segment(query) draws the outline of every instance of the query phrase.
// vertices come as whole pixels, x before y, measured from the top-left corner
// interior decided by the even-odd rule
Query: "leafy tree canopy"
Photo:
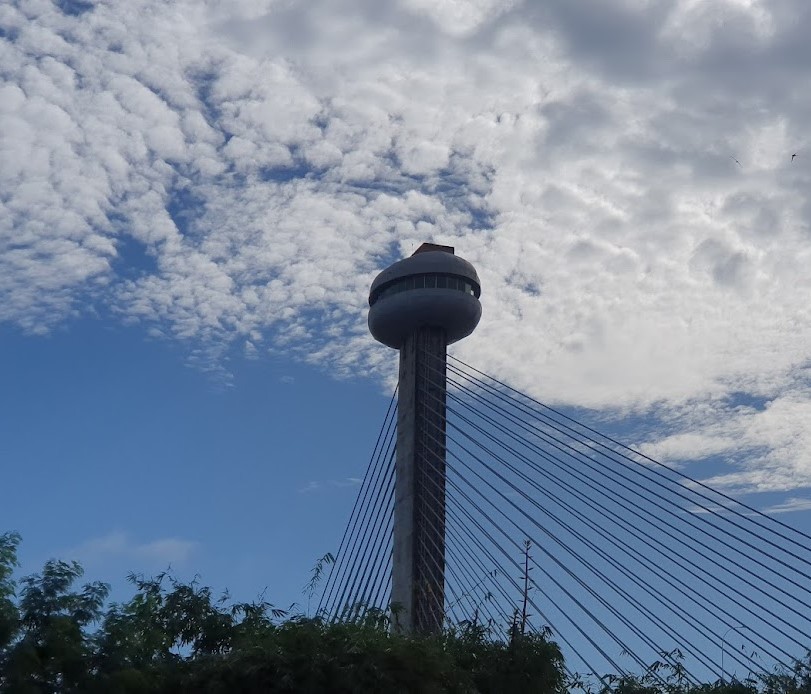
[[[635,694],[666,691],[670,694],[811,694],[811,659],[797,664],[794,670],[758,680],[688,686],[681,668],[657,663],[640,677],[608,678],[596,686],[566,680],[562,654],[547,632],[524,634],[515,628],[508,642],[492,638],[486,625],[465,622],[434,637],[408,637],[390,633],[387,614],[372,609],[360,623],[333,623],[278,609],[262,597],[252,602],[233,602],[227,594],[219,597],[198,582],[184,583],[165,573],[153,578],[130,575],[135,595],[123,604],[106,604],[110,587],[98,582],[80,585],[83,571],[77,562],[47,561],[41,572],[14,581],[20,535],[0,534],[0,692],[8,694],[104,694],[331,692],[338,694],[362,692],[555,693],[578,687],[598,693]],[[305,591],[311,596],[327,557],[319,562]]]

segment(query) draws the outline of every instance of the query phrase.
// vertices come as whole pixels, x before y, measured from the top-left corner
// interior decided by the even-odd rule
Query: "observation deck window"
[[[470,280],[461,276],[439,273],[427,273],[407,277],[396,280],[376,289],[369,299],[369,306],[374,305],[379,299],[405,291],[427,288],[447,289],[460,291],[477,298],[481,295],[479,286]]]

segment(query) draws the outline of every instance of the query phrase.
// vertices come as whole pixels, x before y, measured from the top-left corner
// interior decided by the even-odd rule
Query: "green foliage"
[[[0,643],[0,691],[12,694],[97,693],[122,694],[222,692],[396,692],[563,692],[562,656],[547,636],[516,636],[508,645],[489,638],[487,628],[468,623],[435,637],[409,637],[392,633],[388,612],[364,608],[355,623],[330,623],[276,608],[262,597],[253,602],[231,603],[228,594],[218,597],[198,582],[184,583],[165,573],[153,578],[130,575],[135,593],[129,601],[104,608],[109,588],[100,582],[78,586],[83,571],[76,562],[47,561],[42,573],[22,578],[18,597],[12,575],[16,566],[19,535],[0,535],[0,611],[3,639]],[[332,556],[324,555],[315,568],[305,591],[310,599]]]
[[[20,542],[20,536],[15,533],[5,533],[0,536],[0,653],[2,653],[16,635],[19,623],[19,614],[14,600],[16,585],[12,578],[14,570],[18,565],[17,558],[17,548]]]
[[[534,693],[566,691],[563,671],[563,657],[558,646],[549,639],[549,632],[522,634],[518,631],[514,632],[509,643],[488,639],[488,627],[480,624],[465,622],[458,628],[447,631],[445,647],[462,669],[471,674],[475,691],[486,693],[507,692],[518,692]]]
[[[85,690],[90,678],[88,663],[93,651],[92,640],[86,629],[101,618],[104,603],[108,594],[108,586],[101,583],[90,583],[77,591],[72,588],[83,572],[79,564],[51,560],[46,563],[42,573],[23,578],[19,602],[16,606],[16,623],[12,625],[13,640],[6,643],[0,656],[0,683],[8,694],[35,692],[77,692]]]
[[[809,652],[804,660],[797,661],[791,671],[786,673],[776,673],[764,678],[764,694],[811,694],[811,652]]]
[[[308,602],[307,609],[308,617],[310,612],[310,604],[319,584],[322,580],[326,566],[334,564],[334,556],[330,553],[325,553],[317,562],[312,570],[310,579],[302,591],[307,596]]]
[[[607,676],[602,687],[598,691],[603,694],[811,694],[811,652],[804,661],[798,661],[790,672],[778,672],[756,678],[752,676],[742,681],[736,679],[705,684],[690,684],[682,664],[683,656],[679,651],[661,654],[664,659],[653,663],[641,676]]]
[[[364,608],[352,613],[362,615],[352,623],[331,623],[274,607],[261,596],[254,602],[232,602],[227,594],[218,597],[196,580],[186,584],[165,573],[153,578],[130,575],[135,593],[126,603],[105,606],[109,587],[99,582],[79,585],[83,570],[76,562],[47,561],[41,573],[13,581],[20,538],[15,533],[0,534],[0,692],[7,694],[203,694],[310,692],[353,693],[357,692],[493,694],[555,694],[576,688],[607,694],[811,694],[811,656],[788,671],[755,680],[689,686],[678,652],[666,654],[639,677],[606,677],[598,687],[566,681],[562,654],[547,632],[526,634],[515,620],[508,642],[491,638],[491,627],[475,620],[450,627],[435,637],[404,636],[392,632],[388,611]],[[332,555],[325,555],[316,566],[305,591],[310,599]]]

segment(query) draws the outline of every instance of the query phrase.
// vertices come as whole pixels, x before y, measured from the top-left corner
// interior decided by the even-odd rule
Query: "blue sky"
[[[129,571],[155,573],[171,566],[184,579],[198,572],[213,586],[250,599],[266,587],[268,599],[286,606],[301,599],[301,590],[315,561],[326,552],[334,550],[366,466],[388,397],[373,380],[334,381],[317,370],[282,359],[242,360],[235,364],[233,387],[221,388],[198,370],[183,367],[182,356],[170,344],[147,340],[139,331],[85,319],[46,337],[26,337],[6,327],[2,335],[2,457],[4,464],[2,526],[23,533],[22,571],[34,572],[50,557],[79,559],[91,577],[111,582],[119,599],[129,594],[123,579]]]
[[[811,529],[811,151],[807,126],[811,107],[811,9],[805,0],[469,0],[279,0],[84,2],[16,0],[0,5],[0,460],[0,527],[22,531],[25,568],[34,571],[47,556],[77,556],[95,576],[115,580],[130,570],[200,572],[208,583],[247,597],[266,587],[278,603],[295,601],[315,559],[335,547],[393,387],[395,354],[373,342],[366,329],[367,289],[378,270],[427,241],[448,244],[477,266],[482,282],[483,322],[455,351],[460,357],[546,402],[580,412],[642,450],[805,530]]]

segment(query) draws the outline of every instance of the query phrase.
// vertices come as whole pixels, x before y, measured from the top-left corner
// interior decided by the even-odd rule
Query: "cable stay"
[[[558,410],[542,403],[528,395],[516,390],[500,380],[488,375],[481,371],[448,354],[449,359],[483,378],[480,382],[490,381],[504,390],[517,396],[513,398],[517,401],[524,400],[532,403],[540,409],[548,412],[611,444],[618,449],[631,454],[621,456],[639,465],[639,457],[657,468],[653,471],[666,478],[664,471],[674,474],[698,488],[722,499],[729,504],[725,509],[742,519],[750,521],[780,538],[787,541],[806,552],[811,552],[811,535],[789,525],[770,515],[763,512],[692,477],[670,467],[580,422]],[[596,439],[583,437],[591,442],[615,453],[617,451]],[[692,490],[697,495],[712,501],[712,496]],[[768,526],[769,523],[778,526],[780,530]],[[809,564],[810,559],[801,559],[804,563]],[[743,508],[745,513],[738,511],[735,507]]]
[[[603,511],[607,511],[606,517],[617,523],[618,517],[611,513],[611,511],[604,506],[584,496],[573,486],[569,485],[569,493],[579,496],[585,503],[593,508],[598,507]],[[530,460],[523,456],[523,461],[526,462],[536,470],[544,477],[548,480],[556,480],[559,484],[562,481],[552,473],[545,471]],[[463,436],[471,440],[476,445],[484,448],[485,451],[492,455],[503,464],[509,467],[509,463],[481,445],[481,438],[475,439],[466,432],[462,432]],[[525,480],[533,486],[542,495],[555,501],[555,497],[550,495],[544,487],[539,486],[537,482],[534,482],[519,471],[517,474],[521,475]],[[604,495],[604,489],[589,482],[588,478],[584,478],[576,473],[575,477],[580,479],[588,486],[600,495]],[[679,543],[683,544],[689,548],[689,546],[681,537],[671,534],[670,537]],[[482,434],[486,438],[493,438],[490,434],[479,427],[475,427],[477,431]],[[630,531],[638,536],[640,531],[638,529],[630,528]],[[517,454],[515,450],[508,446],[505,446],[507,450],[514,454]],[[648,543],[648,547],[657,552],[657,548],[652,546]],[[471,423],[465,417],[460,415],[460,418],[464,421]],[[728,588],[725,584],[721,583],[725,593]],[[598,534],[604,535],[604,531],[597,529]],[[548,512],[541,508],[542,512],[548,515]],[[643,533],[641,533],[650,539],[650,535]],[[697,566],[694,562],[688,562],[693,566]],[[665,555],[664,559],[668,559],[668,555]],[[712,580],[716,580],[714,576],[711,576]],[[593,524],[590,524],[592,528],[594,528]],[[788,654],[784,652],[784,655],[788,656]],[[748,597],[743,594],[742,593],[743,597]]]
[[[352,577],[352,567],[356,566],[363,537],[362,529],[368,526],[370,515],[369,503],[372,495],[379,498],[381,476],[387,463],[391,468],[394,455],[394,441],[396,430],[396,402],[397,388],[390,400],[383,423],[379,431],[365,474],[339,545],[338,550],[321,594],[316,614],[332,619],[336,617],[346,597],[348,584]]]
[[[454,357],[432,363],[425,354],[417,377],[423,393],[416,424],[423,443],[414,448],[421,502],[415,505],[415,523],[427,529],[415,549],[422,558],[423,593],[421,623],[431,622],[439,596],[444,629],[482,628],[490,637],[509,641],[517,632],[547,635],[560,645],[571,685],[606,681],[606,677],[645,673],[664,684],[669,676],[695,684],[729,676],[765,675],[790,666],[811,648],[811,536],[623,444]],[[359,621],[385,616],[391,608],[397,411],[394,393],[317,608],[329,620]]]

